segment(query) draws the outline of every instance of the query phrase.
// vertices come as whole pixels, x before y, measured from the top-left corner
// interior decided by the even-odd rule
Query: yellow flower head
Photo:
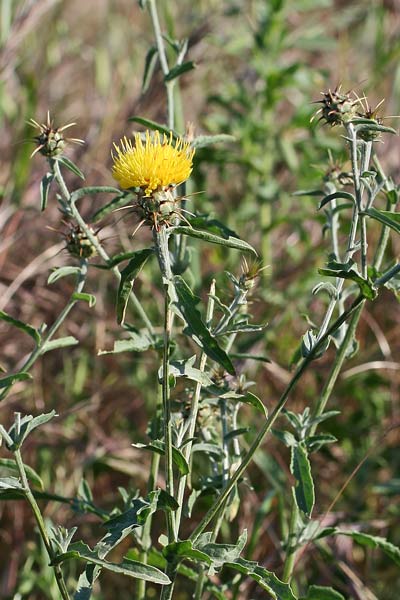
[[[169,137],[165,134],[161,137],[158,130],[152,135],[147,130],[144,143],[139,133],[135,133],[135,145],[125,137],[120,142],[120,146],[113,144],[117,154],[113,154],[113,164],[112,174],[122,188],[140,187],[144,189],[146,195],[151,195],[155,191],[171,185],[177,185],[188,179],[192,170],[192,161],[194,152],[189,143],[180,138],[174,141],[172,131]]]

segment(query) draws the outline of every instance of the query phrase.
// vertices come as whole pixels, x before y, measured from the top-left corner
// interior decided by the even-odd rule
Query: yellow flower
[[[146,195],[151,195],[155,191],[171,185],[177,185],[188,179],[192,170],[192,161],[194,152],[189,143],[180,138],[174,141],[172,131],[169,137],[164,134],[162,138],[157,130],[152,136],[147,130],[144,143],[139,133],[135,133],[135,145],[125,137],[120,142],[120,146],[113,144],[117,154],[113,154],[113,164],[112,174],[122,188],[139,187],[144,189]]]

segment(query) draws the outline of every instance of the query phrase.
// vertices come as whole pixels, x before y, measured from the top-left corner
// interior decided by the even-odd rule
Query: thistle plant
[[[131,578],[130,597],[170,599],[179,597],[233,599],[247,598],[246,584],[252,580],[266,597],[282,600],[344,600],[342,593],[329,585],[317,585],[300,575],[297,566],[309,548],[338,536],[348,536],[360,545],[378,548],[400,565],[400,550],[385,538],[337,524],[327,527],[315,512],[315,490],[310,455],[337,441],[333,435],[319,430],[326,420],[335,418],[339,410],[326,409],[344,362],[357,353],[356,330],[365,305],[377,301],[383,287],[398,293],[400,265],[386,257],[389,235],[398,235],[398,186],[385,174],[375,151],[381,137],[395,133],[369,105],[367,99],[351,92],[343,93],[340,87],[324,92],[316,118],[333,127],[340,127],[350,166],[346,171],[336,162],[331,163],[318,189],[303,191],[297,195],[319,197],[330,254],[327,264],[319,269],[320,280],[309,295],[327,294],[323,317],[314,316],[312,326],[304,335],[295,354],[294,368],[281,395],[271,400],[252,392],[253,385],[244,365],[249,361],[268,362],[267,356],[243,352],[239,340],[264,335],[266,324],[253,322],[251,304],[265,266],[254,247],[215,218],[187,210],[186,184],[196,166],[196,150],[225,140],[219,136],[195,136],[175,131],[183,115],[177,115],[180,76],[194,67],[190,60],[185,63],[188,42],[174,40],[169,54],[161,27],[155,0],[146,3],[155,34],[155,47],[165,81],[166,109],[165,124],[135,116],[130,120],[147,128],[113,144],[111,174],[118,186],[75,186],[85,175],[65,153],[69,140],[62,134],[68,126],[56,127],[49,116],[39,130],[33,155],[42,155],[48,169],[40,184],[41,210],[55,200],[69,228],[65,240],[71,263],[51,272],[48,284],[73,275],[76,284],[63,310],[50,326],[33,327],[2,311],[0,318],[33,338],[35,346],[21,368],[0,378],[1,400],[11,393],[15,384],[31,379],[30,369],[46,352],[78,344],[73,336],[55,337],[63,324],[83,301],[94,307],[97,298],[88,289],[87,271],[97,272],[97,277],[113,277],[118,335],[111,350],[101,351],[118,357],[123,352],[133,368],[138,352],[150,352],[155,369],[151,381],[154,404],[144,443],[133,438],[132,445],[148,459],[148,489],[118,489],[121,497],[111,509],[98,500],[84,479],[74,498],[56,497],[82,516],[92,515],[97,542],[81,538],[81,527],[48,526],[38,499],[52,499],[51,491],[41,489],[40,476],[27,464],[26,439],[57,416],[55,410],[38,416],[16,414],[12,425],[0,424],[0,435],[9,456],[1,461],[0,500],[25,499],[33,514],[61,598],[80,600],[101,597],[102,571]],[[241,503],[252,484],[248,469],[272,434],[290,452],[286,498],[280,532],[279,567],[273,571],[253,559],[249,551],[256,545],[259,512],[247,547],[247,530],[239,530]],[[193,280],[190,240],[238,254],[238,271],[225,273],[225,284],[216,272],[207,283]],[[291,409],[292,394],[319,358],[330,358],[329,369],[314,403],[300,412]],[[121,208],[132,232],[131,249],[110,255],[97,227]],[[150,271],[158,294],[152,305],[143,304],[134,283]],[[88,196],[96,207],[88,219],[83,217],[78,202]],[[256,413],[257,429],[248,428],[243,414]],[[380,227],[379,237],[369,235],[369,226],[375,223]],[[112,200],[100,207],[99,194],[111,194]],[[72,578],[70,565],[79,564],[79,576]],[[66,174],[74,178],[74,188],[68,188]]]

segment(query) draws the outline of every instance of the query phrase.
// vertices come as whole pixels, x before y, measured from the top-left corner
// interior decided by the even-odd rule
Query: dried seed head
[[[52,158],[63,154],[65,148],[68,143],[84,144],[83,140],[76,138],[66,138],[63,133],[67,128],[72,127],[76,123],[70,123],[58,128],[54,126],[54,121],[50,118],[50,114],[48,111],[47,118],[47,122],[40,124],[33,119],[29,119],[28,123],[39,130],[39,134],[32,139],[37,145],[36,149],[32,152],[31,157],[33,157],[38,152],[47,157]]]
[[[361,110],[358,111],[357,114],[360,118],[370,120],[372,125],[382,125],[384,118],[380,113],[380,109],[385,100],[383,98],[373,109],[369,104],[368,99],[364,96],[358,99]],[[375,141],[379,140],[381,136],[381,132],[377,130],[371,129],[367,127],[366,129],[360,129],[358,133],[359,137],[365,141]]]
[[[73,256],[81,259],[82,258],[88,259],[93,257],[97,254],[97,250],[91,241],[87,236],[86,232],[82,230],[78,224],[74,226],[70,225],[70,231],[65,235],[67,251]],[[92,228],[89,228],[91,233],[97,238],[96,232],[94,232]]]
[[[341,86],[337,86],[333,92],[330,88],[327,92],[322,92],[323,99],[316,102],[322,104],[322,108],[318,109],[312,118],[313,121],[319,115],[319,121],[324,121],[332,126],[340,125],[349,121],[357,115],[357,107],[359,103],[359,99],[353,97],[352,92],[341,93]]]

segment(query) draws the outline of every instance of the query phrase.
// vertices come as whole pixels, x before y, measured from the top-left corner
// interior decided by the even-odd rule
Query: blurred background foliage
[[[243,339],[240,350],[268,354],[271,364],[242,364],[269,409],[290,377],[290,360],[307,326],[307,318],[320,323],[325,299],[310,295],[330,248],[315,198],[292,196],[296,189],[319,188],[328,166],[327,151],[342,160],[344,144],[336,130],[309,123],[321,91],[342,82],[344,88],[367,94],[372,107],[385,97],[384,111],[388,116],[400,113],[400,5],[398,0],[199,0],[193,3],[162,1],[158,4],[170,37],[189,38],[189,57],[198,67],[181,79],[179,130],[190,120],[198,133],[229,133],[237,142],[199,150],[189,192],[200,192],[189,203],[195,211],[214,215],[259,249],[267,269],[252,301],[256,322],[269,322],[266,332],[257,339]],[[0,56],[0,195],[0,308],[35,326],[54,320],[72,286],[65,278],[51,287],[45,285],[50,268],[71,262],[58,230],[64,230],[55,201],[40,215],[39,184],[46,167],[39,154],[30,160],[34,132],[27,119],[45,120],[48,109],[58,125],[76,120],[72,135],[86,140],[85,147],[71,146],[68,154],[86,174],[86,185],[111,185],[110,144],[134,129],[127,119],[135,114],[165,123],[166,103],[161,73],[157,70],[144,94],[142,90],[144,59],[154,39],[149,18],[134,0],[0,0]],[[115,282],[106,272],[93,269],[88,290],[98,296],[95,310],[79,304],[63,329],[80,340],[80,347],[46,354],[33,370],[33,384],[18,383],[1,407],[1,422],[8,423],[14,410],[34,413],[56,409],[60,419],[29,440],[28,462],[39,471],[48,490],[75,498],[82,476],[90,483],[98,506],[109,508],[117,502],[119,486],[145,491],[149,460],[130,445],[144,439],[147,420],[154,413],[157,358],[152,353],[96,356],[98,349],[110,348],[120,334],[114,315]],[[376,303],[367,306],[357,332],[361,350],[346,367],[328,406],[343,412],[324,426],[341,441],[312,456],[317,492],[316,514],[323,515],[347,478],[369,451],[370,455],[324,520],[358,527],[400,544],[399,419],[399,311],[395,298],[383,291]],[[253,487],[242,486],[238,530],[248,527],[251,537],[247,556],[281,573],[280,526],[285,517],[289,472],[287,451],[278,440],[268,439],[247,476]],[[300,581],[332,585],[350,598],[392,600],[400,597],[398,568],[377,551],[358,548],[341,539],[308,547],[295,571]],[[23,503],[0,503],[0,598],[37,600],[57,597],[51,575],[41,573],[48,559],[37,544],[31,516]],[[223,270],[239,273],[237,255],[195,245],[193,255],[194,282],[203,295],[215,273],[221,291],[228,285]],[[100,235],[109,253],[148,243],[145,232],[128,239],[135,226],[134,217],[117,214],[105,222]],[[310,371],[292,399],[290,409],[299,410],[314,403],[332,359],[332,348]],[[1,323],[1,368],[16,369],[30,348],[25,336]],[[68,505],[49,501],[45,511],[47,518],[68,526],[79,525],[82,536],[89,544],[96,518],[73,513]],[[151,270],[144,270],[136,291],[159,324],[160,295]],[[130,581],[106,576],[96,600],[132,598]],[[378,147],[385,168],[398,184],[399,142],[394,136]],[[363,365],[376,360],[398,364],[396,369],[370,370]],[[266,595],[250,583],[243,588],[244,597],[262,598]],[[257,422],[251,411],[242,411],[241,422],[251,426]],[[81,206],[87,219],[99,207],[91,201]],[[391,239],[391,257],[399,256],[399,242]],[[235,526],[221,530],[226,540],[234,533]],[[133,312],[129,320],[140,326]],[[149,599],[157,594],[149,585]],[[181,599],[191,597],[181,588]],[[69,186],[77,185],[70,173]]]

